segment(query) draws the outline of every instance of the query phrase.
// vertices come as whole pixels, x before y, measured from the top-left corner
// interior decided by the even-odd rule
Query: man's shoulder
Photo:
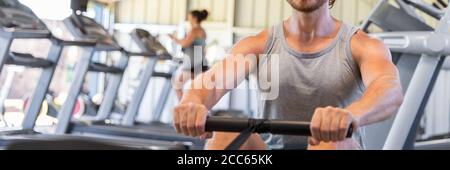
[[[269,30],[267,29],[266,29],[262,30],[262,31],[255,35],[249,36],[243,39],[242,41],[245,41],[253,43],[261,43],[262,41],[266,42],[269,36]]]
[[[376,38],[372,37],[366,33],[360,30],[355,33],[351,39],[350,44],[351,49],[353,56],[357,59],[361,57],[368,56],[373,56],[369,54],[377,54],[384,53],[388,50],[382,41]]]
[[[257,53],[261,54],[263,52],[266,45],[267,41],[269,37],[269,31],[270,30],[266,29],[258,33],[258,34],[246,37],[242,39],[235,44],[234,48],[236,48],[251,52],[252,53]]]
[[[379,40],[379,39],[372,37],[366,33],[361,30],[360,30],[356,32],[351,39],[351,41],[352,45],[365,47],[369,47],[383,45],[382,41]]]

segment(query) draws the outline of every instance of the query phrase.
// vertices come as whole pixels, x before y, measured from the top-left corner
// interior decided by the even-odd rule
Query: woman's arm
[[[183,39],[178,39],[174,36],[173,35],[169,35],[171,39],[184,48],[186,48],[190,46],[193,42],[195,39],[195,35],[196,31],[194,30],[189,32],[188,32],[187,36]]]

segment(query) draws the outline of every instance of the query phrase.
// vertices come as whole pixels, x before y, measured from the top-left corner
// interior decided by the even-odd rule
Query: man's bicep
[[[229,50],[229,54],[221,62],[215,66],[216,69],[220,69],[216,72],[227,72],[228,75],[239,75],[235,79],[239,77],[245,76],[252,70],[257,66],[258,62],[259,55],[263,53],[265,45],[266,40],[266,36],[263,32],[255,36],[248,37],[243,39],[237,43]]]
[[[359,65],[361,72],[362,77],[365,85],[367,87],[374,81],[381,78],[392,79],[398,79],[398,71],[396,67],[392,61],[390,52],[380,41],[374,41],[369,43],[367,50],[362,54],[359,60]]]
[[[362,64],[361,64],[360,68],[362,77],[364,84],[367,87],[371,85],[375,80],[384,79],[398,79],[398,73],[397,69],[393,63],[387,60],[377,60],[379,61],[366,62]]]
[[[195,80],[200,82],[204,80],[205,76],[208,79],[213,80],[214,88],[213,89],[214,96],[217,101],[230,90],[229,86],[230,87],[234,88],[243,81],[245,77],[249,74],[250,70],[257,66],[257,61],[248,56],[254,55],[256,56],[262,52],[264,48],[265,44],[261,45],[260,41],[264,41],[264,37],[255,36],[246,38],[240,41],[234,45],[225,58],[216,64],[208,71],[201,77],[200,76]]]
[[[254,55],[260,54],[264,52],[264,48],[266,44],[267,38],[267,31],[264,31],[259,34],[254,36],[250,36],[243,39],[239,41],[231,48],[230,53],[230,54],[235,55],[240,55],[242,56],[256,54]]]
[[[261,53],[262,54],[263,53],[265,44],[261,42],[261,38],[259,37],[249,37],[245,39],[244,39],[235,45],[231,51],[230,50],[230,55],[228,59],[232,61],[236,64],[235,69],[236,71],[244,69],[246,74],[247,74],[252,70],[256,68]]]

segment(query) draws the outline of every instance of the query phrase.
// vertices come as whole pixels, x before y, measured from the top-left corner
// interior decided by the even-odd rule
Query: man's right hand
[[[177,132],[186,136],[199,137],[203,139],[210,138],[212,134],[208,133],[205,133],[205,125],[208,113],[208,109],[204,105],[195,103],[191,103],[183,103],[175,107],[173,113],[173,122]]]

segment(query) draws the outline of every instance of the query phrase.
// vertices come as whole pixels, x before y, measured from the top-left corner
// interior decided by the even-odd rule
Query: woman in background
[[[192,10],[188,16],[188,20],[191,25],[191,30],[187,34],[187,36],[183,39],[178,39],[174,36],[170,34],[170,37],[173,41],[182,46],[185,57],[182,65],[178,71],[175,74],[172,81],[173,87],[179,100],[180,100],[183,94],[183,87],[186,82],[195,78],[195,76],[208,70],[207,63],[205,59],[205,52],[204,52],[206,44],[206,33],[204,29],[201,25],[202,22],[207,19],[208,15],[208,11],[204,10]]]

